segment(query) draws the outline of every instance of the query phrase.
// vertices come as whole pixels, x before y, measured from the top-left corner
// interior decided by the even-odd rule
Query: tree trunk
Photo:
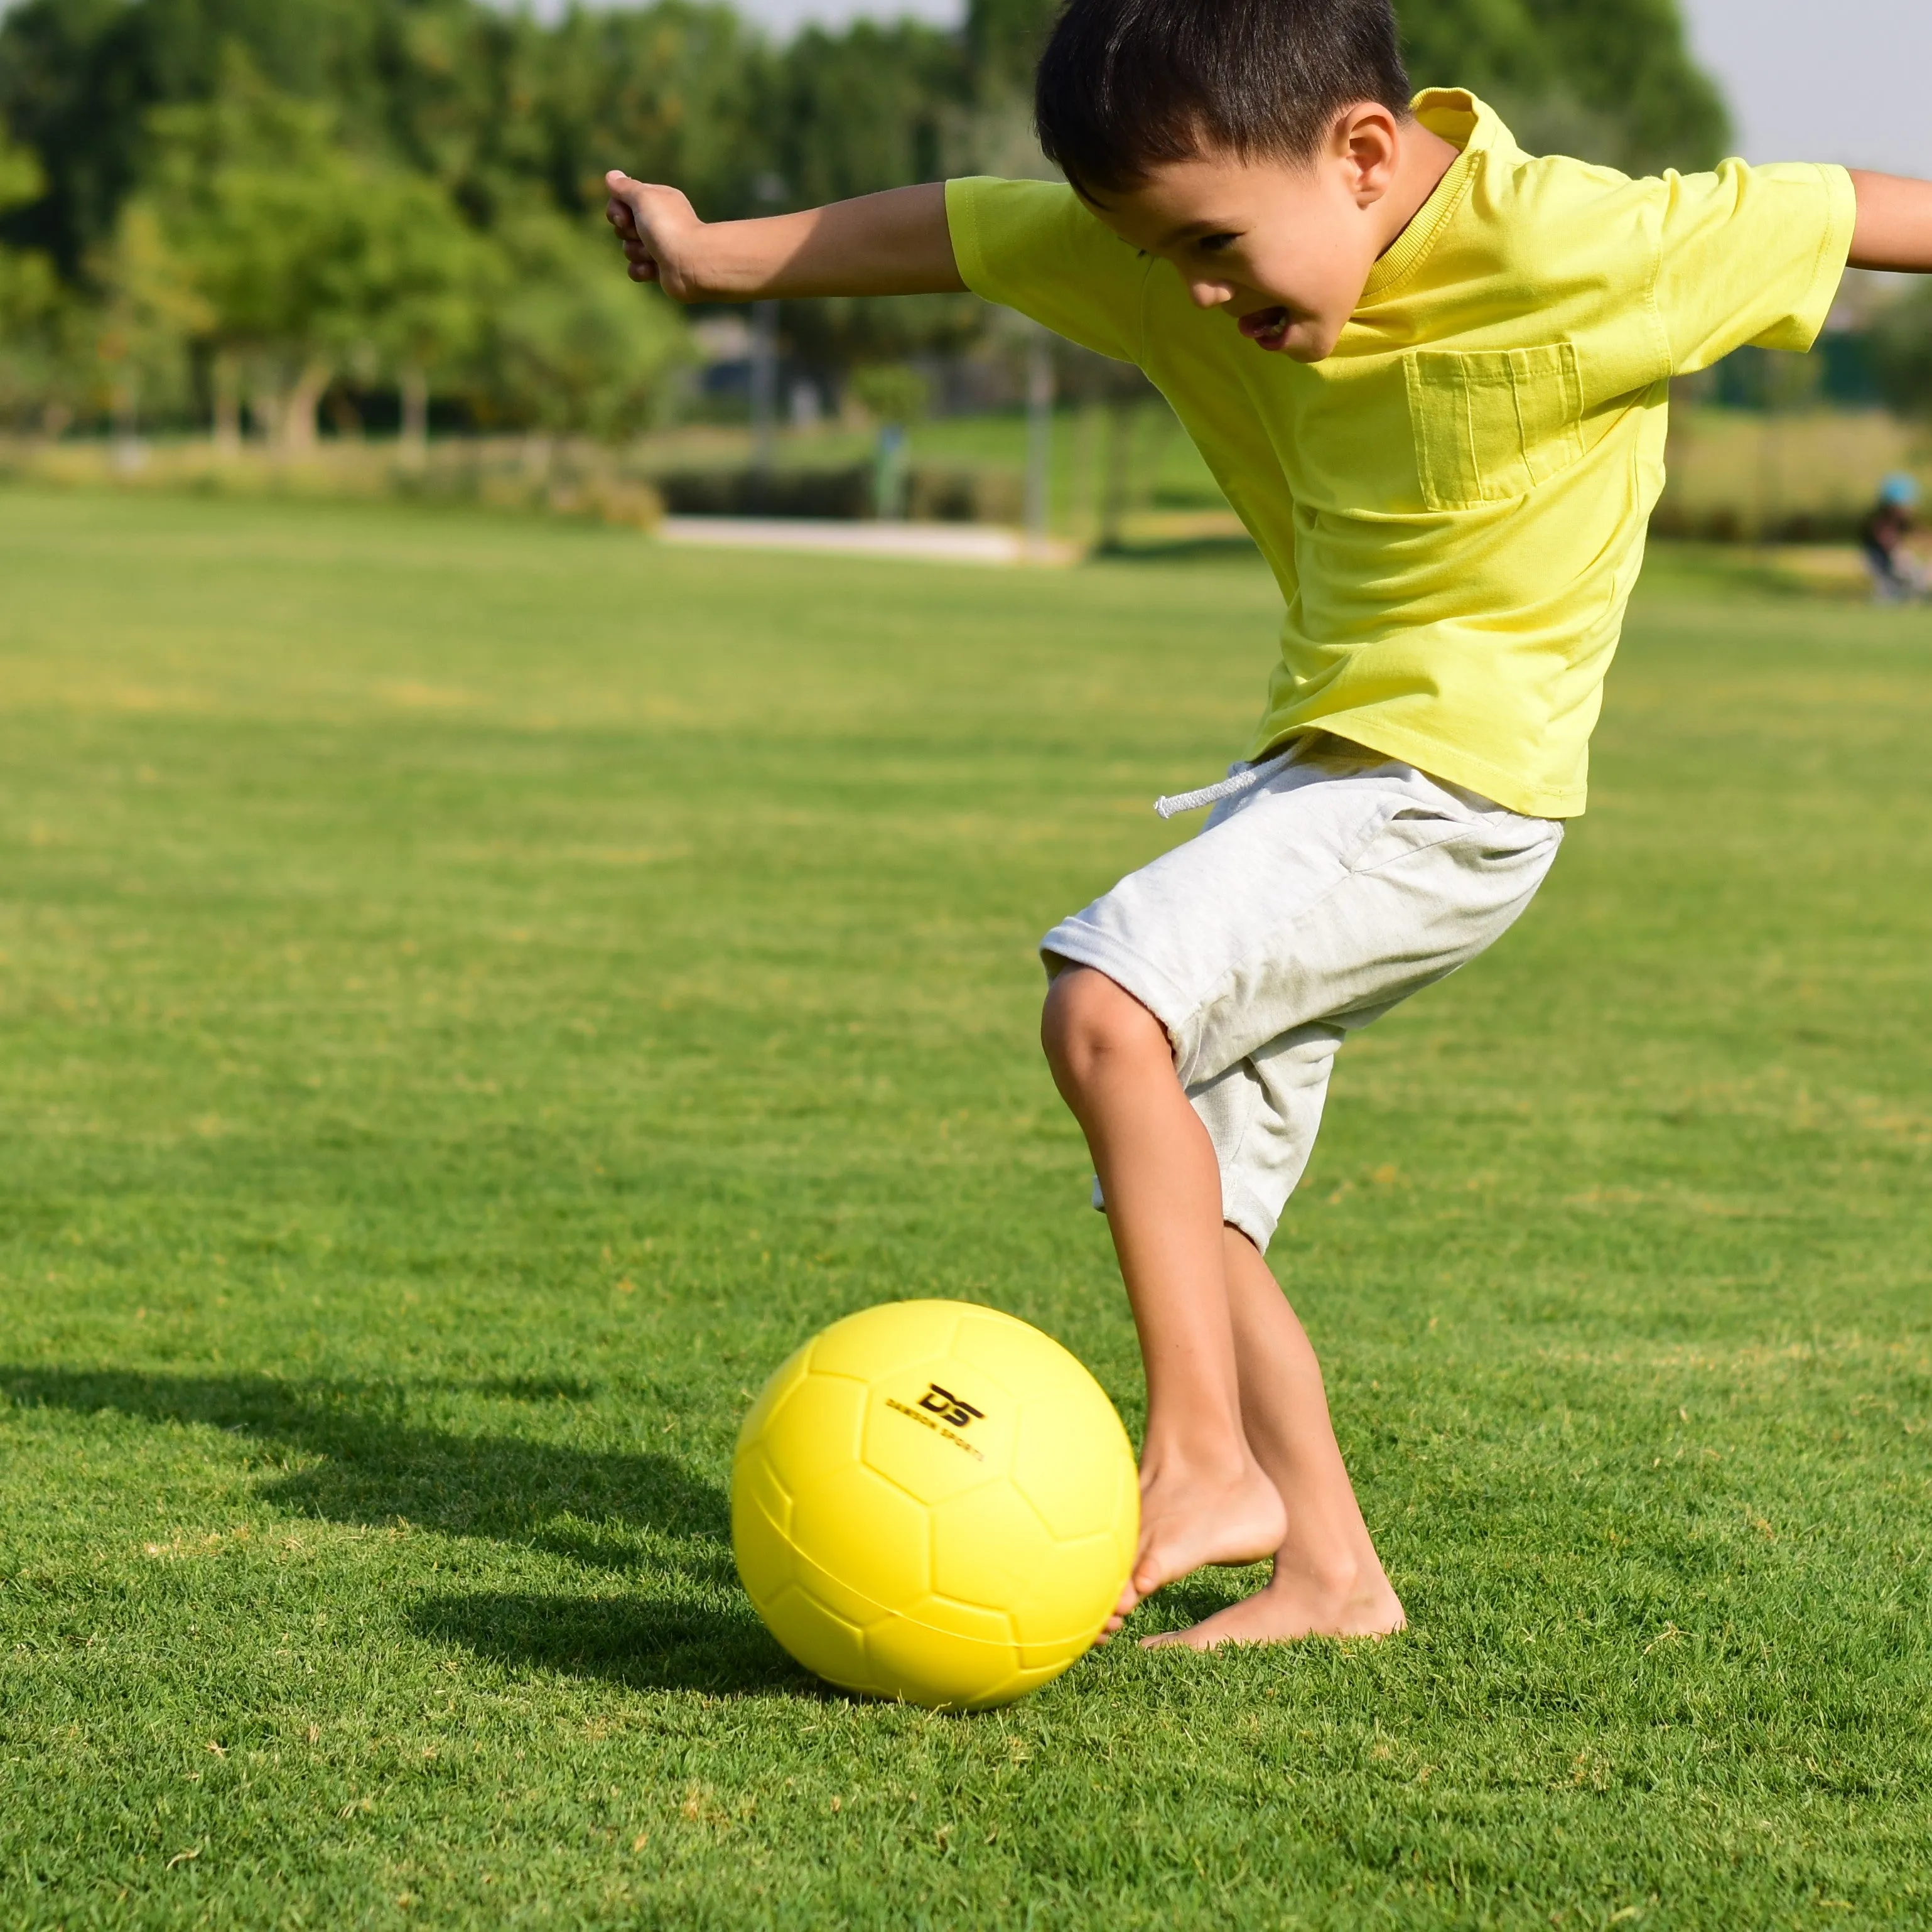
[[[1106,454],[1098,548],[1103,551],[1114,551],[1123,547],[1124,520],[1130,503],[1132,484],[1136,403],[1133,398],[1114,398],[1108,406]]]
[[[280,443],[286,398],[269,379],[273,372],[259,364],[252,370],[248,397],[247,431],[272,448]]]
[[[426,374],[422,368],[412,366],[403,370],[400,380],[401,406],[400,453],[404,464],[412,470],[422,467],[427,460],[428,388]]]
[[[282,400],[280,410],[280,442],[284,454],[301,459],[314,455],[317,442],[317,412],[334,374],[333,362],[320,357],[310,358]]]
[[[1029,338],[1027,370],[1028,434],[1024,502],[1024,526],[1029,549],[1036,559],[1045,556],[1049,526],[1054,372],[1050,340],[1044,328],[1035,324]]]
[[[234,356],[223,351],[214,358],[212,374],[213,397],[212,437],[216,453],[225,460],[238,457],[241,448],[240,374]]]
[[[115,380],[111,391],[110,404],[115,438],[114,463],[116,470],[129,473],[141,467],[146,454],[140,440],[139,418],[140,382],[134,374],[124,371]]]

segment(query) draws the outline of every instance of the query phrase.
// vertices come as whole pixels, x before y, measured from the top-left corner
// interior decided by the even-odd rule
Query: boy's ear
[[[1364,206],[1381,198],[1393,182],[1400,147],[1402,122],[1406,119],[1381,103],[1364,100],[1345,109],[1337,118],[1330,142],[1336,158],[1345,163],[1352,177],[1350,185]]]

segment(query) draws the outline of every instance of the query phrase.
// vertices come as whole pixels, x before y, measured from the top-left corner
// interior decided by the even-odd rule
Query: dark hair
[[[1144,179],[1154,166],[1220,148],[1250,160],[1270,157],[1298,163],[1313,158],[1339,113],[1353,103],[1371,100],[1406,115],[1410,94],[1390,0],[1066,0],[1039,63],[1036,80],[1035,122],[1043,151],[1080,191],[1125,190]]]

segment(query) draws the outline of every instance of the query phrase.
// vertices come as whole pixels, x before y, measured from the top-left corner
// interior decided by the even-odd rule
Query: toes
[[[1197,1634],[1199,1626],[1191,1629],[1162,1633],[1140,1640],[1140,1647],[1148,1648],[1182,1647],[1196,1651],[1204,1651],[1211,1646],[1198,1638]]]

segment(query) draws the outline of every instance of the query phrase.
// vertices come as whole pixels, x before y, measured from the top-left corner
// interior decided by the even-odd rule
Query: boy
[[[1881,604],[1905,602],[1925,594],[1924,571],[1909,549],[1919,492],[1915,478],[1900,472],[1884,478],[1875,506],[1861,524],[1860,541],[1873,584],[1874,601]]]
[[[1086,1136],[1140,1337],[1148,1389],[1141,1549],[1119,1610],[1201,1565],[1274,1559],[1267,1587],[1170,1640],[1194,1646],[1395,1631],[1405,1619],[1356,1503],[1330,1426],[1317,1361],[1263,1257],[1312,1146],[1334,1055],[1347,1034],[1475,956],[1521,914],[1585,802],[1586,746],[1661,478],[1668,382],[1748,341],[1802,350],[1822,327],[1844,266],[1932,271],[1932,185],[1804,165],[1633,182],[1610,170],[1521,153],[1492,112],[1464,92],[1410,93],[1388,0],[1070,0],[1039,67],[1036,124],[1068,184],[958,179],[763,220],[701,224],[681,194],[612,173],[610,212],[635,278],[685,300],[974,290],[1146,371],[1174,408],[1274,568],[1286,601],[1282,657],[1245,766],[1162,811],[1216,804],[1204,830],[1048,933],[1043,1040],[1055,1080]]]

